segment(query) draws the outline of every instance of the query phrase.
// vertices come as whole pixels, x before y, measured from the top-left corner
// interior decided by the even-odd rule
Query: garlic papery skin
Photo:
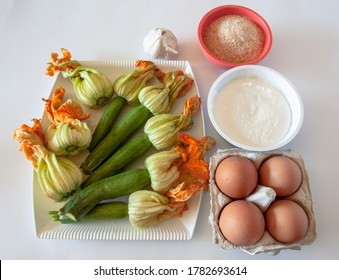
[[[164,28],[156,28],[151,30],[150,30],[148,34],[144,37],[143,44],[144,50],[147,55],[152,58],[158,58],[169,59],[173,55],[178,54],[177,47],[177,39],[173,33],[169,30]]]
[[[47,148],[51,151],[57,155],[68,156],[73,156],[78,154],[84,150],[88,147],[92,139],[92,135],[91,131],[86,122],[82,122],[78,120],[75,120],[72,122],[77,124],[73,126],[66,123],[59,123],[58,125],[52,124],[48,127],[45,137],[47,142]]]
[[[259,207],[262,212],[266,211],[270,204],[275,200],[276,196],[276,192],[271,188],[259,185],[257,187],[252,194],[245,198],[245,200],[251,202],[255,204]]]

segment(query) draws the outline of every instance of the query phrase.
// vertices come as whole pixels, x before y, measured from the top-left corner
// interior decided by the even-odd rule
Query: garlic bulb
[[[177,40],[174,34],[170,30],[163,28],[155,28],[150,31],[146,36],[143,41],[143,45],[145,53],[149,56],[153,58],[160,58],[169,59],[171,55],[179,53],[176,51],[177,45]]]

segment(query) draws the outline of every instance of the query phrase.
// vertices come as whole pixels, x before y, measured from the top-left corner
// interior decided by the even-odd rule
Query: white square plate
[[[183,213],[183,217],[175,217],[167,220],[149,229],[143,230],[138,230],[132,227],[129,223],[128,218],[109,221],[84,222],[76,224],[63,224],[52,221],[48,213],[50,211],[59,209],[65,203],[55,203],[44,195],[41,190],[35,172],[33,178],[33,196],[35,223],[37,237],[44,239],[84,239],[107,240],[188,240],[192,237],[196,224],[202,196],[202,191],[195,195],[188,203],[189,210]],[[104,74],[113,81],[119,76],[135,69],[135,61],[95,61],[93,62],[81,62],[82,65],[96,69]],[[161,61],[154,61],[158,68],[164,72],[176,70],[182,70],[195,80],[190,64],[186,61]],[[69,98],[77,101],[71,81],[63,78],[60,73],[57,77],[49,97],[52,95],[55,89],[61,86],[65,88],[65,93],[64,102]],[[196,138],[201,139],[205,134],[202,108],[194,117],[194,126],[187,132]],[[175,114],[181,114],[184,108],[184,103],[187,98],[200,94],[195,82],[192,88],[185,97],[177,99],[170,113]],[[93,132],[96,125],[99,120],[104,108],[92,110],[82,106],[84,112],[89,112],[91,115],[87,122]],[[133,164],[127,168],[143,167],[144,159],[150,154],[156,152],[154,149]],[[70,158],[79,165],[87,155],[87,151],[78,156]],[[44,112],[42,119],[42,123],[44,130],[49,126],[49,120]],[[120,115],[123,116],[131,108],[127,105]],[[127,197],[123,197],[115,200],[123,201],[127,201]],[[139,133],[143,133],[141,128]],[[45,98],[48,96],[41,96]]]

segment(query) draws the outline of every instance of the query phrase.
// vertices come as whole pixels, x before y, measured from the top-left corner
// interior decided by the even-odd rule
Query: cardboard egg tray
[[[305,168],[304,162],[302,157],[298,152],[291,150],[263,152],[253,152],[235,148],[236,149],[219,150],[210,158],[210,186],[209,190],[210,194],[210,201],[211,207],[209,221],[212,226],[213,234],[213,243],[218,245],[224,249],[240,249],[252,255],[263,252],[272,255],[278,254],[283,249],[301,249],[301,246],[312,244],[316,237],[316,226],[308,175]],[[236,246],[225,239],[220,230],[218,223],[219,214],[225,205],[232,201],[232,199],[223,194],[218,188],[215,182],[215,171],[219,163],[225,158],[229,156],[244,156],[251,160],[258,169],[262,162],[266,159],[276,155],[281,155],[289,157],[295,161],[299,166],[302,172],[302,180],[301,185],[297,191],[291,195],[285,197],[283,198],[293,200],[303,207],[307,215],[309,224],[307,233],[303,239],[295,243],[288,244],[284,244],[275,240],[266,229],[261,239],[255,244],[248,246]]]

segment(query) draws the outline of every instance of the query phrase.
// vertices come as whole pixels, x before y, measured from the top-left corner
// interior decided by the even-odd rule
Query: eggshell
[[[304,238],[307,232],[308,228],[308,219],[306,214],[302,207],[297,203],[291,200],[283,199],[275,201],[271,204],[265,213],[266,227],[271,236],[280,242],[285,243],[291,243],[299,241]]]
[[[244,200],[236,200],[226,205],[223,209],[220,215],[219,220],[219,226],[222,233],[226,239],[236,245],[241,246],[245,246],[249,245],[254,244],[261,238],[264,232],[265,228],[265,222],[264,217],[262,213],[258,207],[252,203]]]
[[[290,195],[296,191],[300,187],[301,183],[302,177],[301,171],[297,163],[290,158],[285,156],[273,156],[265,160],[261,165],[259,169],[259,182],[260,184],[271,188],[275,191],[277,196],[284,197]]]
[[[215,180],[218,187],[224,194],[232,198],[243,198],[247,196],[253,192],[257,185],[258,179],[258,174],[256,168],[250,160],[245,157],[233,156],[226,158],[220,162],[215,172]]]

